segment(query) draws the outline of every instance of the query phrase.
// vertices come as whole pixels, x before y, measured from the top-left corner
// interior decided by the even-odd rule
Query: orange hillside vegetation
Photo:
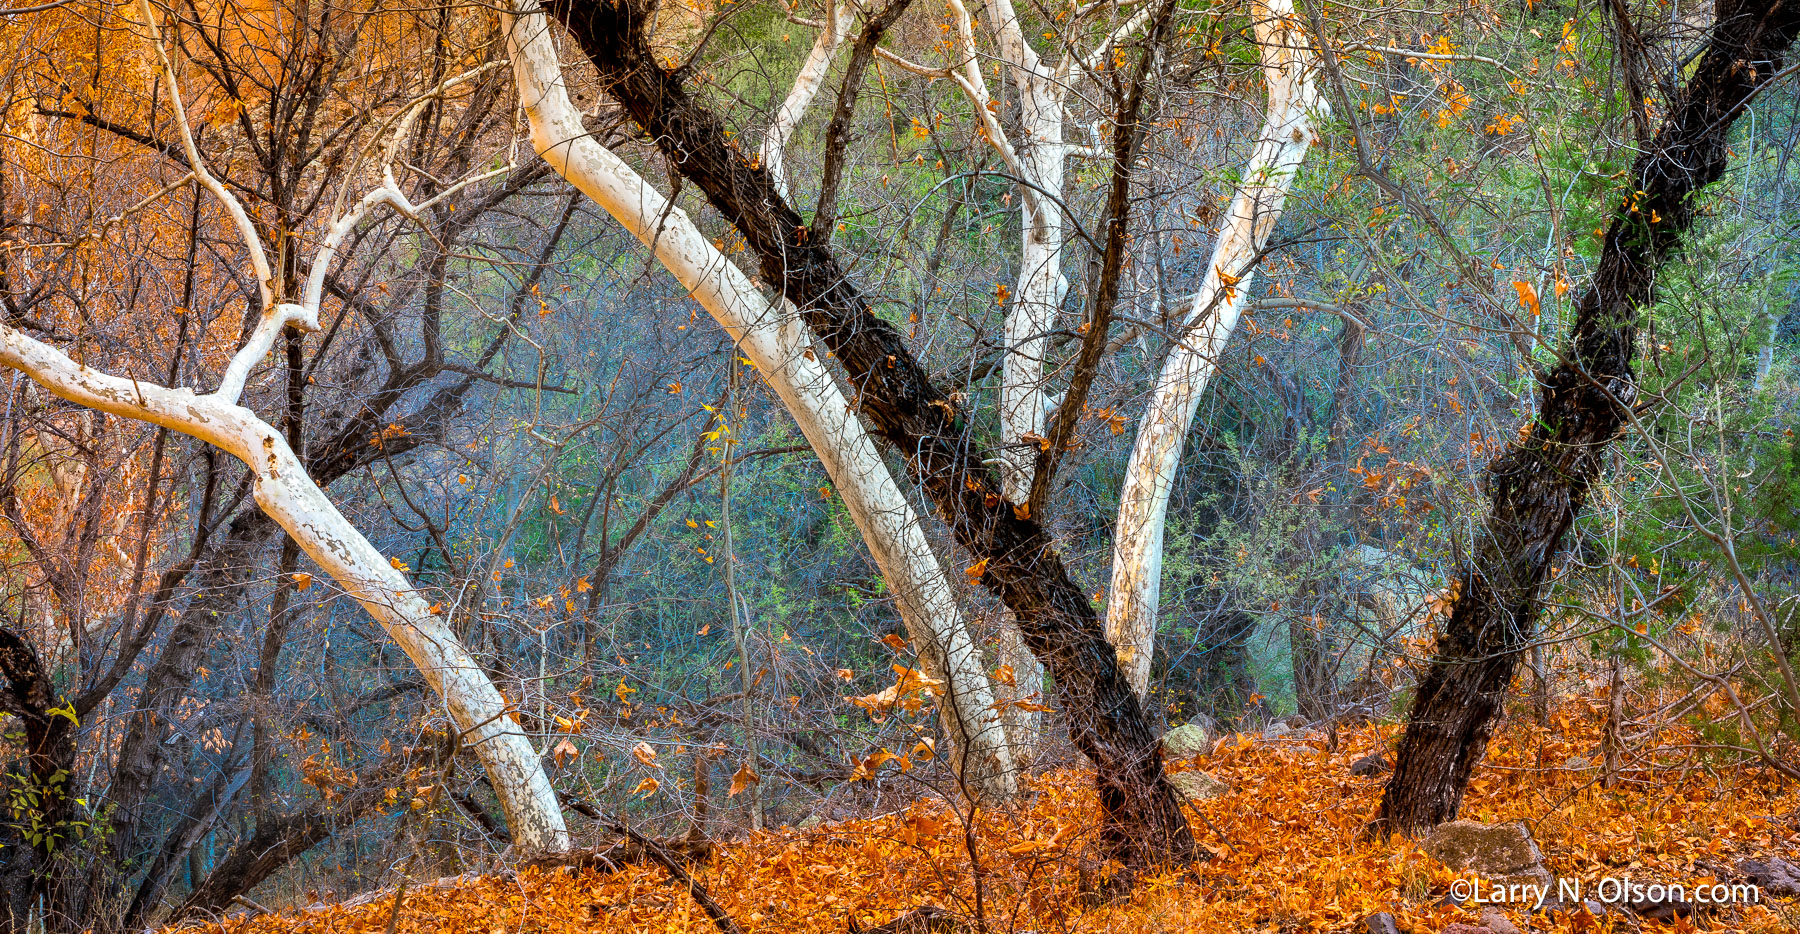
[[[1072,771],[1042,775],[1019,813],[985,812],[977,820],[983,913],[992,931],[1349,932],[1374,911],[1392,912],[1401,931],[1436,932],[1477,915],[1442,901],[1457,876],[1405,841],[1365,841],[1359,832],[1376,807],[1382,779],[1351,776],[1348,765],[1373,750],[1390,756],[1398,728],[1385,726],[1344,733],[1336,754],[1315,743],[1224,741],[1197,763],[1231,785],[1232,793],[1199,805],[1192,825],[1213,858],[1187,874],[1143,881],[1127,899],[1108,904],[1090,894],[1094,802],[1088,776]],[[1599,745],[1599,718],[1581,707],[1560,716],[1551,730],[1513,723],[1496,741],[1469,789],[1462,816],[1480,821],[1530,821],[1551,873],[1595,884],[1605,876],[1695,885],[1748,856],[1792,855],[1800,844],[1800,791],[1748,767],[1709,769],[1678,728],[1657,734],[1657,762],[1641,761],[1616,790],[1601,789],[1596,771],[1563,768],[1573,756],[1587,756]],[[852,923],[872,927],[913,908],[934,904],[970,918],[977,913],[974,878],[960,818],[940,804],[920,804],[903,814],[760,834],[722,846],[695,876],[750,934],[842,933]],[[362,934],[366,932],[478,932],[484,934],[714,930],[708,918],[662,869],[647,865],[612,874],[531,869],[408,889],[395,920],[392,893],[361,903],[230,919],[209,929],[230,934]],[[1800,905],[1766,898],[1763,904],[1672,923],[1669,931],[1791,932],[1800,928]],[[1614,924],[1582,914],[1532,919],[1531,931],[1607,931]]]

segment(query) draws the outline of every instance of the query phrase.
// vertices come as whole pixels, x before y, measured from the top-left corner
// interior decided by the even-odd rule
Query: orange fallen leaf
[[[728,797],[734,797],[742,792],[747,788],[760,782],[760,777],[750,768],[750,764],[746,760],[734,774],[728,793]]]

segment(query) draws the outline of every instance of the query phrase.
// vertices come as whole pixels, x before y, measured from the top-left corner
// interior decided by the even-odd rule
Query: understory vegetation
[[[1447,931],[1679,929],[1778,932],[1800,921],[1800,678],[1800,131],[1795,0],[1355,4],[1333,0],[548,0],[432,4],[64,0],[0,10],[0,387],[0,931],[442,931]],[[1630,914],[1460,904],[1433,833],[1456,819],[1527,828],[1551,877],[1764,886],[1758,902]]]

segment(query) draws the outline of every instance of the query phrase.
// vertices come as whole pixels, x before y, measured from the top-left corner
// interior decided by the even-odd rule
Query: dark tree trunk
[[[1256,630],[1256,618],[1230,604],[1230,593],[1203,592],[1197,602],[1213,606],[1192,623],[1195,630],[1192,639],[1179,642],[1170,634],[1160,636],[1152,672],[1152,706],[1165,708],[1186,720],[1200,713],[1221,724],[1239,723],[1258,690],[1251,668],[1247,642]]]
[[[70,770],[75,758],[74,722],[56,708],[54,686],[31,642],[11,629],[0,627],[0,711],[17,716],[24,726],[24,768],[16,772],[8,768],[8,780],[0,789],[10,800],[36,803],[18,815],[6,814],[15,823],[0,826],[0,841],[7,850],[0,858],[0,883],[6,886],[4,898],[7,929],[23,929],[26,915],[55,881],[54,862],[57,852],[72,842],[73,827],[68,826],[73,810]]]
[[[330,809],[322,806],[272,820],[259,826],[253,835],[236,846],[193,890],[171,918],[171,922],[197,916],[215,916],[228,908],[236,898],[247,893],[299,855],[331,836],[335,830],[372,809],[368,804],[356,811]]]
[[[197,670],[216,647],[218,632],[247,592],[258,556],[277,528],[261,511],[249,510],[237,514],[224,537],[204,560],[196,581],[197,593],[173,627],[161,652],[147,670],[137,712],[129,718],[105,800],[115,811],[106,840],[111,858],[95,861],[89,877],[88,921],[103,929],[117,920],[112,914],[100,915],[100,900],[115,893],[119,882],[143,868],[150,854],[141,852],[141,838],[152,832],[153,796],[163,783],[160,776],[171,747],[167,741],[178,719],[179,706],[190,696]]]
[[[1337,667],[1335,657],[1338,650],[1330,644],[1326,626],[1327,614],[1321,613],[1297,614],[1289,618],[1290,659],[1296,703],[1299,714],[1309,720],[1318,721],[1326,719],[1336,712],[1338,700]],[[1322,603],[1327,598],[1313,597]]]
[[[1728,164],[1727,135],[1750,97],[1780,69],[1783,54],[1800,28],[1800,0],[1720,0],[1710,42],[1691,79],[1633,169],[1631,188],[1614,214],[1594,279],[1581,296],[1569,345],[1560,366],[1540,378],[1540,414],[1525,438],[1490,463],[1484,489],[1492,503],[1490,517],[1461,577],[1461,588],[1418,693],[1375,826],[1379,832],[1415,833],[1455,817],[1472,770],[1483,754],[1521,653],[1533,641],[1540,591],[1559,542],[1581,508],[1608,446],[1628,420],[1622,407],[1635,401],[1632,365],[1639,308],[1653,301],[1656,272],[1695,221],[1697,193],[1720,177]]]
[[[1032,652],[1052,670],[1073,741],[1095,765],[1109,854],[1133,866],[1193,858],[1195,846],[1176,796],[1163,774],[1159,739],[1117,664],[1091,602],[1070,576],[1045,529],[1005,499],[956,407],[930,380],[895,328],[874,314],[855,281],[780,194],[768,172],[732,146],[718,117],[688,95],[680,73],[664,69],[653,56],[644,32],[654,15],[654,0],[557,0],[550,9],[592,61],[602,90],[620,103],[685,179],[702,190],[710,203],[735,225],[760,261],[762,280],[780,288],[844,368],[863,419],[899,454],[975,564],[971,571],[1011,609]]]

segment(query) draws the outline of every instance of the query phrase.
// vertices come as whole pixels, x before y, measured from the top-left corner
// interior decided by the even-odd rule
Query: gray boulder
[[[1771,858],[1765,861],[1750,859],[1739,863],[1739,871],[1743,873],[1749,882],[1757,886],[1763,895],[1772,895],[1778,897],[1789,897],[1800,896],[1800,867],[1780,858]]]
[[[1210,751],[1213,737],[1207,729],[1195,724],[1189,723],[1170,730],[1162,737],[1165,761],[1170,762],[1192,758]]]

